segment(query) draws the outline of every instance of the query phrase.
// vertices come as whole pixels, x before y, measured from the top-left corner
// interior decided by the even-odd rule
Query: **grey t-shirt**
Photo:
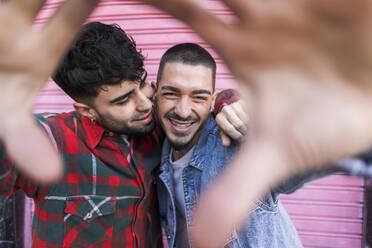
[[[185,208],[184,189],[182,175],[183,169],[188,166],[193,154],[194,147],[188,151],[183,157],[173,162],[171,157],[173,150],[170,152],[170,156],[169,160],[173,168],[173,182],[175,198],[176,210],[176,231],[175,244],[176,248],[189,248],[188,240],[187,225],[185,215]]]

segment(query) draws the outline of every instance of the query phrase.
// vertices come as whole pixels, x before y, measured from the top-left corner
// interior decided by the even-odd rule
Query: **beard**
[[[163,118],[183,121],[187,121],[196,123],[200,123],[199,127],[191,137],[189,137],[189,134],[179,133],[173,133],[177,138],[173,140],[169,136],[168,139],[170,144],[173,148],[175,150],[181,150],[188,149],[195,145],[197,142],[203,129],[207,119],[202,122],[201,123],[201,119],[198,116],[194,117],[190,116],[186,118],[182,118],[172,111],[165,114]],[[166,130],[163,124],[162,122],[163,131],[164,130]]]
[[[102,126],[107,129],[117,134],[122,135],[122,134],[130,136],[144,136],[149,134],[153,131],[155,127],[155,123],[154,118],[148,123],[144,125],[140,126],[141,125],[130,125],[129,121],[125,122],[126,123],[119,122],[110,117],[101,115],[101,114],[97,112],[98,116],[97,122]]]

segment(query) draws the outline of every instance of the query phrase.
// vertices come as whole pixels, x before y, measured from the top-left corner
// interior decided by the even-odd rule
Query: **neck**
[[[172,156],[172,160],[175,161],[176,161],[184,156],[187,152],[191,150],[192,146],[186,148],[184,148],[177,150],[174,148],[173,148],[171,156]]]

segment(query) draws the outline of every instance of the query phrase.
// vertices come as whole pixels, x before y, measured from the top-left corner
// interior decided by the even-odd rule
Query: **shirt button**
[[[88,220],[89,219],[92,218],[92,213],[90,211],[87,215]]]
[[[112,137],[114,136],[114,133],[110,131],[108,134],[111,138]]]
[[[167,239],[170,240],[171,238],[170,234],[169,236],[168,234]]]

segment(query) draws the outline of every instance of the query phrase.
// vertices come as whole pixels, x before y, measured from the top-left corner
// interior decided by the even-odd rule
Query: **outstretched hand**
[[[37,125],[32,115],[32,108],[34,100],[53,72],[64,52],[72,41],[82,24],[97,4],[99,0],[73,0],[65,1],[52,18],[41,30],[37,30],[32,26],[34,19],[47,0],[9,0],[0,2],[0,90],[1,94],[0,111],[0,138],[4,143],[9,156],[18,164],[20,170],[35,180],[46,183],[57,179],[62,173],[62,164],[59,156],[48,137]]]
[[[279,182],[294,174],[313,168],[319,168],[333,161],[364,151],[372,145],[372,43],[372,2],[368,0],[351,1],[347,0],[303,0],[293,1],[285,0],[267,1],[221,0],[237,17],[239,22],[233,25],[225,23],[197,5],[197,1],[185,0],[143,0],[168,12],[188,24],[219,53],[235,76],[250,107],[250,130],[249,141],[243,145],[240,153],[226,172],[206,191],[194,216],[193,240],[201,247],[216,247],[222,245],[229,232],[245,219],[259,197]]]

